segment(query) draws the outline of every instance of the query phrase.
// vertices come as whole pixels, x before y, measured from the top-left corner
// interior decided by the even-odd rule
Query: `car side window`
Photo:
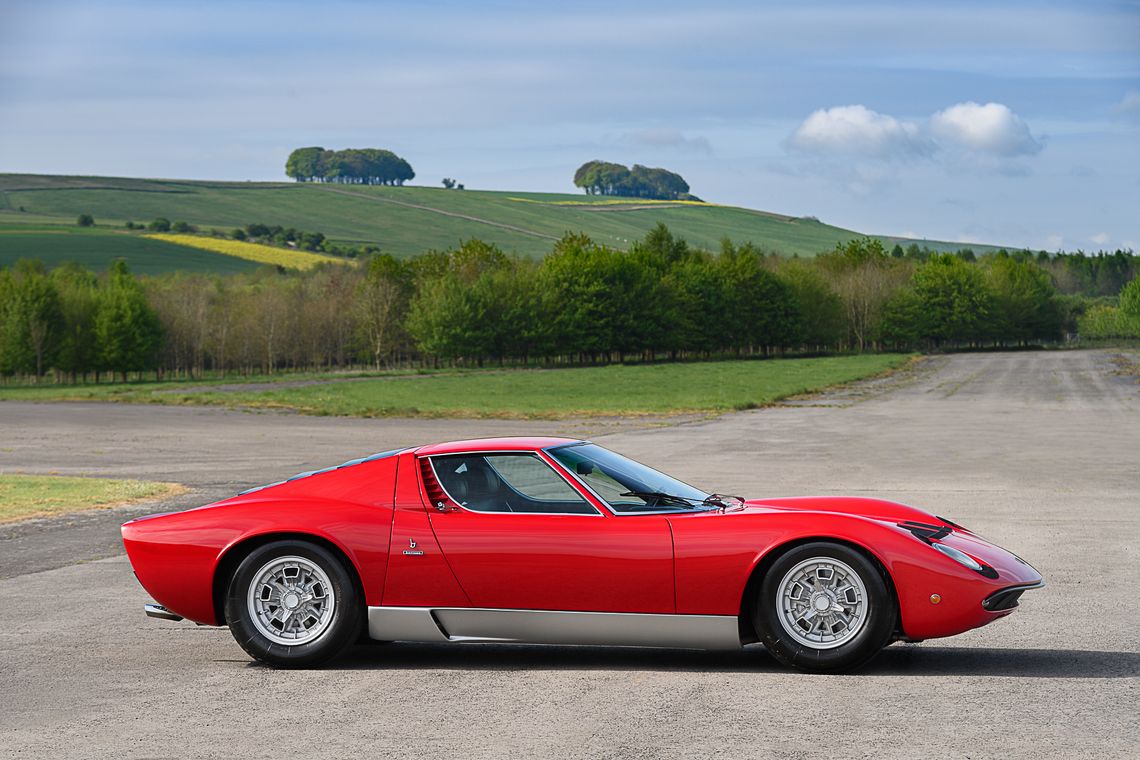
[[[432,468],[440,484],[450,498],[468,510],[480,512],[554,513],[559,514],[598,514],[597,510],[547,464],[533,453],[505,453],[439,456],[431,458]]]

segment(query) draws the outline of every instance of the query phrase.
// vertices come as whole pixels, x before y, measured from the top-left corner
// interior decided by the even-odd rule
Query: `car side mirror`
[[[578,475],[587,476],[592,474],[595,468],[593,464],[584,461],[577,463],[575,470]]]

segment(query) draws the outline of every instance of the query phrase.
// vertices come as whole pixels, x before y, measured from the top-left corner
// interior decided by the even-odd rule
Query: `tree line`
[[[1068,294],[1079,294],[1087,296],[1113,296],[1119,293],[1127,283],[1136,277],[1140,269],[1137,265],[1138,257],[1129,250],[1103,251],[1088,253],[1083,251],[1050,253],[1043,250],[1034,253],[1023,249],[1012,254],[1021,258],[1030,257],[1050,275],[1059,291]],[[940,252],[925,245],[921,247],[916,243],[911,243],[905,249],[898,243],[892,248],[891,257],[899,259],[903,258],[922,263]],[[978,256],[970,247],[962,247],[953,254],[970,262],[978,261]],[[1011,254],[1004,249],[999,249],[996,253],[999,257]]]
[[[361,149],[329,150],[322,147],[306,147],[293,150],[286,161],[285,174],[299,182],[329,182],[349,184],[382,185],[402,185],[416,176],[409,162],[389,150],[369,148]]]
[[[664,200],[700,200],[689,194],[690,186],[679,174],[662,168],[650,168],[635,163],[631,169],[621,164],[592,160],[581,165],[574,174],[574,185],[584,189],[587,194],[629,197]]]
[[[1090,296],[1062,290],[1053,272],[1082,266],[1055,257],[1044,263],[1029,252],[999,252],[976,257],[934,252],[923,261],[893,257],[876,238],[855,239],[812,259],[789,258],[726,240],[716,253],[692,247],[660,225],[626,251],[602,245],[581,234],[566,234],[540,262],[513,256],[481,240],[403,260],[379,253],[363,258],[359,266],[328,265],[303,273],[264,268],[249,274],[222,276],[183,273],[135,278],[120,261],[102,276],[68,265],[49,272],[33,261],[0,271],[0,374],[36,376],[55,371],[61,380],[147,372],[187,378],[209,371],[252,373],[359,366],[470,365],[499,362],[557,365],[619,361],[770,355],[797,352],[899,350],[1022,345],[1057,341],[1075,333],[1092,337],[1140,337],[1140,258],[1129,253],[1105,254],[1104,260],[1127,261],[1132,277],[1119,294]]]
[[[157,312],[150,303],[142,282],[131,275],[123,261],[115,262],[105,276],[99,277],[77,265],[64,265],[48,273],[40,261],[22,260],[11,268],[0,270],[0,374],[41,376],[50,369],[72,380],[93,373],[110,372],[125,380],[129,372],[155,371],[159,366],[165,333]]]

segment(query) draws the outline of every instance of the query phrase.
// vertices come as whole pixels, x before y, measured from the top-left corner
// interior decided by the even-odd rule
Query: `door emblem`
[[[416,548],[417,544],[415,540],[410,538],[409,541],[409,548],[402,551],[405,556],[422,556],[425,552]]]

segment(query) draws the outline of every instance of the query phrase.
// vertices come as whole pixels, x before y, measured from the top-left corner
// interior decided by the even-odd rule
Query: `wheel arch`
[[[301,531],[282,531],[246,536],[227,547],[216,563],[212,584],[211,595],[217,625],[226,625],[225,609],[226,595],[230,581],[241,562],[251,553],[260,547],[276,541],[287,540],[305,541],[321,547],[338,559],[349,574],[360,599],[365,600],[363,584],[359,570],[346,551],[339,545],[326,537]]]
[[[769,548],[759,559],[752,569],[743,591],[738,612],[738,622],[742,643],[754,643],[760,640],[753,624],[756,602],[761,584],[770,568],[780,557],[799,546],[820,542],[839,544],[856,551],[867,559],[877,568],[884,580],[896,605],[896,613],[901,610],[900,599],[892,576],[883,560],[873,551],[866,546],[855,541],[830,535],[812,535],[795,537]],[[896,636],[901,632],[901,616],[896,615]]]

